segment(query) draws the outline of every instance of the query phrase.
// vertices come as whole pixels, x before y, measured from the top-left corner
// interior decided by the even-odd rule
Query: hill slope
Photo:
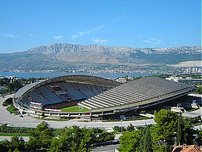
[[[100,64],[121,65],[125,65],[130,64],[134,65],[139,64],[174,64],[185,61],[190,61],[201,60],[201,47],[193,46],[194,47],[188,46],[179,47],[171,48],[141,48],[119,47],[110,47],[94,45],[78,45],[68,44],[56,44],[48,46],[42,46],[30,49],[24,52],[12,53],[0,53],[0,67],[9,68],[21,69],[44,68],[61,67],[65,67],[69,65],[92,64]]]

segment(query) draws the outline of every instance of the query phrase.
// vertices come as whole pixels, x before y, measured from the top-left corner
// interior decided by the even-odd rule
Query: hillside
[[[119,47],[112,47],[93,45],[78,45],[68,44],[55,44],[48,46],[42,46],[34,48],[28,50],[23,52],[13,53],[0,53],[0,68],[30,69],[35,68],[50,68],[65,67],[70,65],[74,66],[84,64],[92,65],[93,64],[97,65],[101,64],[118,65],[126,65],[131,64],[129,65],[150,64],[155,65],[155,64],[159,65],[168,64],[176,64],[180,62],[189,61],[201,60],[201,47],[195,46],[188,46],[168,48],[141,48]]]

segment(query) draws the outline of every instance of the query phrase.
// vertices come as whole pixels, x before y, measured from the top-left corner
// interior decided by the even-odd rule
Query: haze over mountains
[[[21,69],[28,68],[30,69],[38,67],[42,68],[65,67],[71,65],[78,65],[85,64],[90,65],[94,64],[97,65],[101,64],[114,65],[139,65],[150,64],[155,65],[174,64],[185,61],[192,61],[201,60],[201,47],[197,46],[187,46],[168,48],[142,48],[120,47],[112,47],[93,45],[80,45],[68,44],[64,43],[64,44],[58,43],[60,44],[52,44],[54,45],[36,47],[23,52],[11,53],[0,53],[0,68],[10,68]]]

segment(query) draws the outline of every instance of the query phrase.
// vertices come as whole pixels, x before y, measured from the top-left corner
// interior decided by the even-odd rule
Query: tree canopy
[[[119,150],[122,152],[137,152],[135,151],[142,152],[168,152],[172,151],[173,145],[177,142],[180,144],[193,144],[194,141],[193,134],[197,132],[192,129],[192,126],[190,120],[182,117],[180,114],[179,117],[176,113],[172,112],[169,110],[161,110],[157,112],[155,112],[155,120],[156,124],[154,125],[148,126],[134,130],[135,131],[127,131],[123,132],[123,134],[120,139],[120,146]],[[197,138],[195,139],[198,145],[201,145],[202,143],[200,143],[202,139],[201,134],[202,136],[201,132],[198,132]]]
[[[120,138],[120,144],[119,151],[122,152],[139,152],[139,144],[141,137],[141,131],[139,130],[135,130],[131,132],[129,131],[124,132],[122,136]]]

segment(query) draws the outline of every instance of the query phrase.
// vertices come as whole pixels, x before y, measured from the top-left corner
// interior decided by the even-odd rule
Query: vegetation
[[[4,77],[6,78],[0,78],[0,86],[4,86],[4,88],[2,89],[0,89],[0,94],[4,96],[4,95],[16,92],[19,89],[25,85],[31,83],[35,82],[44,78],[37,78],[21,79],[13,77],[12,78],[8,78]]]
[[[122,136],[120,138],[120,144],[119,151],[122,152],[139,152],[139,148],[141,136],[141,131],[139,130],[135,130],[131,132],[129,131],[124,132]]]
[[[12,98],[5,100],[2,104],[3,106],[7,106],[12,104]]]
[[[201,130],[198,131],[196,135],[196,139],[195,140],[198,145],[202,145],[202,127]]]
[[[9,134],[23,134],[21,135],[26,134],[27,134],[33,129],[31,128],[17,127],[12,127],[8,126],[5,124],[3,125],[1,125],[0,128],[0,134],[2,134],[2,135],[6,133]]]
[[[42,149],[46,150],[45,149],[50,147],[51,142],[53,135],[53,129],[49,127],[49,125],[45,122],[43,122],[37,126],[36,129],[30,131],[30,139],[28,143],[28,146],[30,150],[37,149]]]
[[[196,88],[195,93],[200,94],[202,94],[202,86],[200,86]]]
[[[110,141],[114,139],[114,135],[113,133],[109,133],[103,130],[97,128],[89,129],[84,128],[80,128],[77,126],[70,127],[57,130],[57,133],[45,122],[40,123],[35,129],[31,129],[31,128],[25,131],[26,133],[28,130],[30,139],[27,143],[22,138],[16,137],[18,136],[12,137],[12,141],[1,141],[0,144],[0,152],[11,151],[35,151],[48,152],[46,151],[55,152],[87,152],[97,143],[102,143],[108,141]],[[4,131],[8,131],[10,128],[13,132],[12,128],[5,125],[0,127]],[[21,130],[26,128],[17,128]]]
[[[113,129],[115,133],[120,133],[124,131],[134,131],[136,128],[131,124],[126,127],[127,128],[123,127],[122,128],[119,126],[114,126]]]
[[[7,112],[8,110],[12,115],[12,113],[17,114],[18,113],[18,109],[16,109],[13,105],[12,103],[11,106],[10,104],[7,108]]]
[[[81,108],[80,107],[80,106],[75,105],[77,106],[66,107],[61,109],[62,111],[67,112],[87,112],[90,110],[86,108],[85,107]]]
[[[182,115],[180,113],[178,121],[177,135],[177,145],[181,145],[183,142],[182,131],[183,123],[182,119]]]
[[[95,143],[109,141],[114,139],[114,135],[112,133],[108,133],[102,130],[98,129],[93,129],[79,128],[78,126],[74,126],[70,128],[64,128],[60,133],[58,137],[53,139],[51,144],[50,151],[62,151],[66,152],[70,151],[74,152],[81,151],[89,151],[92,144],[93,145]]]
[[[7,141],[1,141],[0,144],[0,151],[3,152],[9,152],[7,151],[11,152],[9,151],[13,152],[17,152],[24,151],[26,146],[25,142],[24,142],[23,138],[20,137],[20,138],[16,136],[15,136],[13,137],[12,137],[10,142],[6,140]]]
[[[114,139],[114,133],[109,133],[103,130],[96,128],[89,129],[85,128],[80,128],[77,126],[54,130],[45,122],[43,122],[34,129],[32,128],[11,127],[4,125],[0,126],[0,135],[4,135],[9,134],[14,136],[11,141],[0,141],[0,152],[7,151],[41,151],[48,152],[46,151],[55,152],[78,152],[88,152],[94,146],[99,143],[110,141]],[[120,138],[120,146],[119,148],[120,152],[164,152],[171,151],[174,144],[191,144],[195,143],[201,146],[202,142],[202,130],[198,131],[192,130],[192,123],[189,119],[186,119],[179,115],[168,110],[160,110],[159,112],[155,112],[155,119],[156,125],[135,128],[131,123],[128,127],[122,128],[123,134]],[[21,138],[16,136],[23,136],[24,135],[29,136],[30,140],[26,142]],[[117,126],[113,128],[117,132],[121,131],[120,127]],[[197,119],[193,121],[198,121],[198,117]]]
[[[188,78],[186,77],[191,77],[193,79],[201,79],[202,77],[200,74],[179,74],[181,75],[177,75],[177,77]]]
[[[119,126],[114,126],[113,128],[114,132],[119,133],[121,133],[121,127]],[[126,131],[126,128],[122,127],[122,131]]]
[[[196,143],[194,144],[202,145],[202,130],[198,131],[193,130],[192,127],[192,123],[189,119],[183,118],[180,114],[179,116],[175,113],[172,112],[168,110],[160,110],[159,112],[155,112],[155,119],[156,125],[148,126],[147,126],[143,128],[136,128],[136,130],[130,131],[128,130],[124,132],[120,139],[120,149],[119,147],[120,152],[168,152],[172,151],[173,145],[178,144],[191,144]]]
[[[29,136],[29,133],[4,133],[0,132],[0,136]]]
[[[153,152],[152,145],[152,140],[150,131],[149,126],[147,126],[142,130],[140,144],[139,148],[140,146],[139,151],[142,152]]]
[[[1,86],[6,86],[4,89],[0,90],[1,95],[2,94],[11,93],[15,92],[22,87],[22,82],[19,80],[13,80],[6,78],[2,79],[4,80],[0,79],[0,82]]]
[[[155,119],[156,125],[152,127],[152,135],[154,142],[157,146],[159,142],[163,142],[163,144],[168,145],[173,145],[175,140],[174,140],[176,128],[177,128],[177,118],[178,118],[176,113],[168,111],[169,110],[160,110],[159,112],[155,112],[154,115],[155,115]]]
[[[135,128],[130,122],[130,126],[129,124],[126,129],[128,130],[126,131],[134,131],[135,129]]]

